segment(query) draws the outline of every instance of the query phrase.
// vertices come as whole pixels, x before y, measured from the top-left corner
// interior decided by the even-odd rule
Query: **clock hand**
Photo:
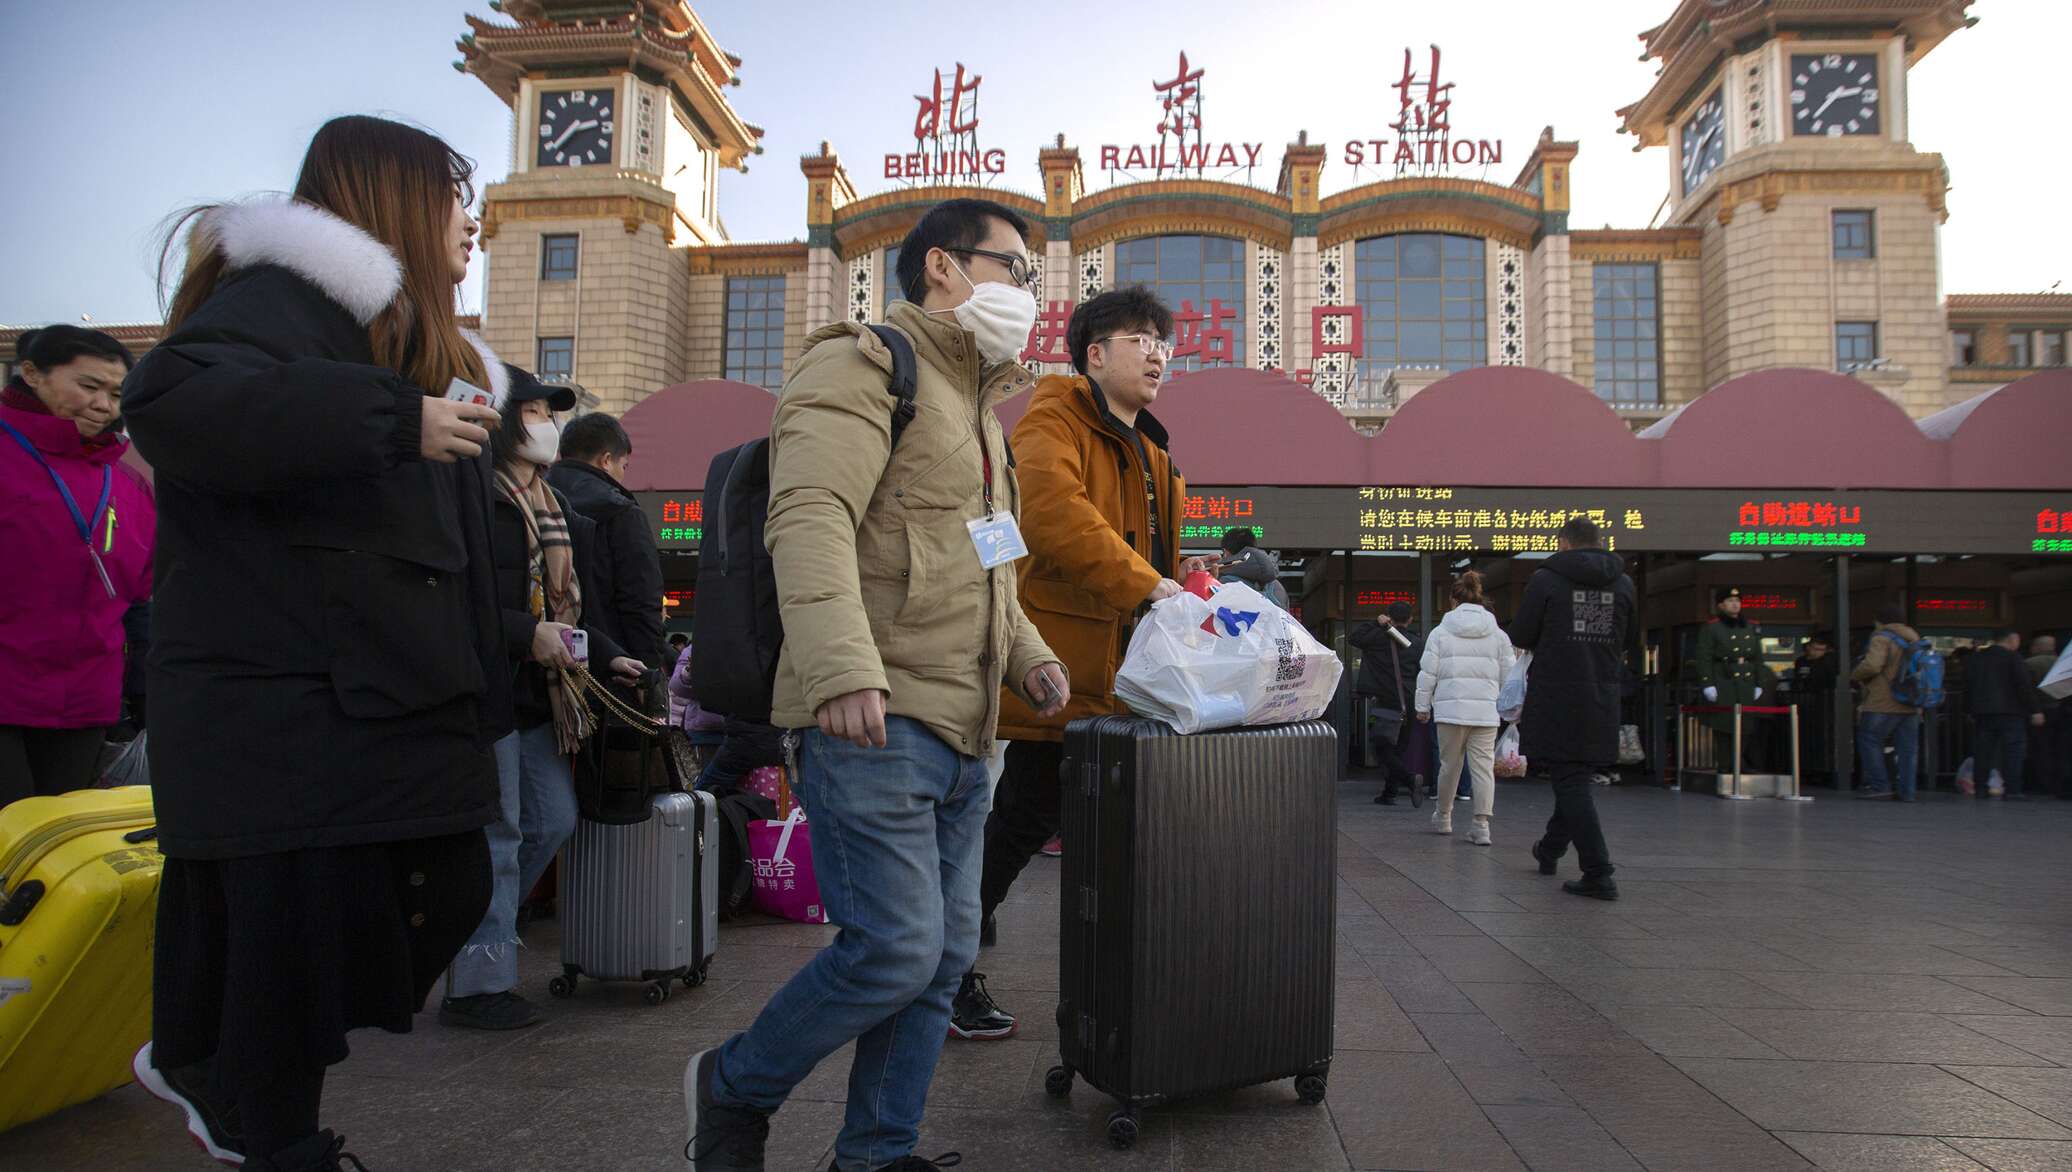
[[[1843,97],[1860,95],[1862,91],[1861,87],[1850,88],[1844,87],[1831,92],[1823,103],[1815,112],[1814,117],[1818,118],[1836,101]]]
[[[596,127],[599,123],[595,120],[583,120],[572,124],[561,133],[554,141],[549,144],[548,149],[557,150],[574,134],[583,130]]]

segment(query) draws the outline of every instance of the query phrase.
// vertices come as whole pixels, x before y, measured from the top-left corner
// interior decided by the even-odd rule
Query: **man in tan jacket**
[[[1887,798],[1909,803],[1915,800],[1921,719],[1919,709],[1902,703],[1893,697],[1892,685],[1901,670],[1909,647],[1921,638],[1916,630],[1905,624],[1905,607],[1890,601],[1877,611],[1878,624],[1868,643],[1864,659],[1852,671],[1851,680],[1864,686],[1859,708],[1856,755],[1861,765],[1863,785],[1854,796],[1867,799]],[[1888,782],[1884,751],[1887,742],[1894,746],[1898,776]]]
[[[771,433],[771,488],[766,540],[775,568],[785,638],[773,694],[773,723],[787,729],[799,800],[809,815],[820,900],[841,933],[772,997],[749,1030],[692,1057],[683,1080],[695,1169],[761,1169],[770,1116],[824,1057],[855,1041],[847,1118],[834,1147],[839,1172],[878,1170],[911,1156],[954,998],[978,951],[982,831],[992,800],[985,763],[993,748],[1002,684],[1042,713],[1060,713],[1071,699],[1065,670],[1017,604],[1019,490],[995,405],[1030,382],[1017,360],[1034,318],[1024,220],[991,201],[953,200],[931,209],[903,242],[898,270],[905,299],[887,314],[916,354],[916,410],[894,444],[891,352],[864,326],[847,322],[815,332],[780,398]]]
[[[1035,712],[1014,696],[1004,696],[1001,736],[1010,742],[985,842],[981,942],[992,943],[994,912],[1027,862],[1060,829],[1062,733],[1069,720],[1123,711],[1112,690],[1135,617],[1146,604],[1180,592],[1176,579],[1210,564],[1209,558],[1180,559],[1180,522],[1187,488],[1167,449],[1168,433],[1148,409],[1158,396],[1171,350],[1172,314],[1148,289],[1139,287],[1105,292],[1077,306],[1067,329],[1067,345],[1078,374],[1045,376],[1013,434],[1021,479],[1029,505],[1026,532],[1031,553],[1021,580],[1021,603],[1049,645],[1061,655],[1076,685],[1070,707],[1054,713]],[[954,1004],[951,1031],[964,1039],[1005,1038],[1014,1032],[1017,1022],[992,1002],[980,983]]]

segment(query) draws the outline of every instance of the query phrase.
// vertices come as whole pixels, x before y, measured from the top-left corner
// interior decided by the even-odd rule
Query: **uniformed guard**
[[[1734,704],[1751,705],[1775,694],[1775,678],[1763,659],[1760,625],[1742,617],[1741,593],[1738,587],[1725,587],[1715,594],[1716,617],[1700,631],[1693,659],[1702,703],[1729,706]],[[1728,738],[1733,734],[1732,714],[1722,713],[1706,717],[1707,725]],[[1744,717],[1743,745],[1751,748],[1758,737],[1758,722]]]

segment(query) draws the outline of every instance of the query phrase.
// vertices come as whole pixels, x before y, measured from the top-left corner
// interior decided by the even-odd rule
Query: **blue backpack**
[[[1940,708],[1944,701],[1944,659],[1927,638],[1910,643],[1892,632],[1880,630],[1877,634],[1887,638],[1896,645],[1900,657],[1898,671],[1892,682],[1891,691],[1895,700],[1902,704],[1923,709]]]

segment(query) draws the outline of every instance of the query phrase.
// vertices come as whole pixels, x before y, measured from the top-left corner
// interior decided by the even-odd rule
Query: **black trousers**
[[[1615,872],[1605,841],[1594,802],[1593,774],[1610,771],[1608,766],[1594,764],[1532,761],[1531,768],[1533,775],[1551,780],[1555,799],[1555,809],[1541,841],[1543,851],[1558,859],[1574,843],[1584,878],[1608,878]]]
[[[1371,738],[1372,746],[1384,772],[1383,797],[1394,797],[1398,790],[1414,784],[1414,775],[1404,761],[1402,740],[1413,734],[1414,719],[1406,712],[1403,724],[1398,726],[1397,734],[1394,739],[1377,732]]]
[[[2027,754],[2030,726],[2027,714],[1974,714],[1974,774],[1977,797],[1987,797],[1989,780],[1996,769],[2001,773],[2007,795],[2020,795],[2023,791],[2025,758]]]
[[[0,725],[0,807],[24,797],[54,795],[92,786],[106,732],[104,728],[56,729],[15,725]]]
[[[982,913],[990,918],[1024,868],[1045,843],[1060,832],[1062,813],[1062,790],[1060,773],[1063,757],[1061,741],[1015,741],[1007,747],[1003,771],[985,829],[981,889]]]
[[[2072,797],[2072,790],[2066,789],[2068,756],[2072,756],[2072,742],[2068,742],[2067,711],[2061,708],[2047,713],[2044,726],[2029,728],[2027,793],[2035,797]]]

